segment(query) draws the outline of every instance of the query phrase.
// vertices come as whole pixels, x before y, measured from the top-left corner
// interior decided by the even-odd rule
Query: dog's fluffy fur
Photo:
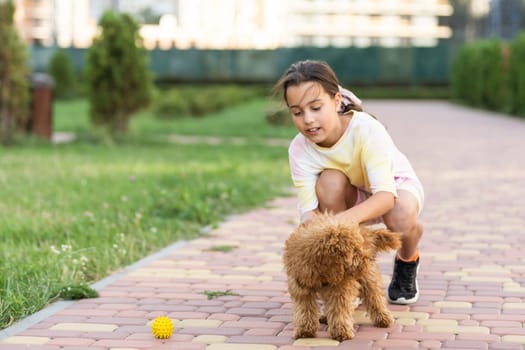
[[[353,327],[354,299],[360,297],[375,326],[388,327],[392,325],[393,317],[388,308],[382,287],[380,273],[375,259],[378,252],[398,249],[401,245],[400,234],[384,229],[369,229],[365,226],[341,224],[331,214],[318,214],[306,224],[299,225],[286,241],[283,260],[288,279],[288,288],[293,304],[293,317],[295,328],[295,338],[315,337],[319,326],[320,313],[317,301],[318,295],[324,303],[324,310],[331,337],[340,341],[351,339],[354,335]]]

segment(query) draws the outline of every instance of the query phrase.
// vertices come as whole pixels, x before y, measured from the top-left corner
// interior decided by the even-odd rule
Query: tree
[[[0,1],[0,113],[0,142],[4,144],[12,143],[17,129],[27,122],[29,115],[29,104],[30,100],[29,91],[29,67],[27,63],[27,55],[26,48],[22,42],[14,25],[13,19],[14,11],[14,6],[11,1]]]
[[[60,49],[55,51],[49,63],[48,70],[54,80],[55,85],[54,90],[55,96],[60,99],[69,99],[75,97],[76,93],[76,79],[72,61],[68,54],[64,50]]]
[[[148,105],[151,99],[152,81],[148,66],[148,58],[142,39],[138,33],[138,25],[127,13],[117,14],[112,11],[106,11],[100,20],[101,34],[95,40],[87,55],[86,70],[91,119],[94,124],[108,127],[112,135],[121,135],[126,133],[130,119],[135,112]]]

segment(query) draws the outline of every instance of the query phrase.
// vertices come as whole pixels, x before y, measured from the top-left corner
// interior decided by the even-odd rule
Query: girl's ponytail
[[[348,113],[352,111],[353,110],[359,111],[363,111],[362,106],[361,108],[362,102],[354,93],[349,90],[346,89],[339,85],[339,91],[342,97],[341,106],[340,110],[338,112],[343,115]]]

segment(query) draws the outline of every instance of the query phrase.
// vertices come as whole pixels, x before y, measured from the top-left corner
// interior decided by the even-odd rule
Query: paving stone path
[[[412,306],[389,306],[396,318],[395,326],[387,329],[373,328],[361,307],[356,314],[357,330],[355,339],[339,343],[330,339],[325,326],[321,326],[317,339],[292,339],[291,306],[281,262],[283,243],[297,222],[294,198],[280,198],[257,210],[233,217],[211,231],[207,237],[176,244],[95,285],[100,292],[100,298],[58,303],[0,333],[0,350],[13,350],[33,348],[42,350],[133,349],[257,350],[404,349],[525,349],[525,154],[525,121],[441,102],[417,101],[370,101],[365,107],[384,123],[400,148],[409,156],[426,188],[426,203],[422,218],[425,224],[425,234],[421,243],[420,300]],[[175,321],[175,332],[169,340],[154,340],[150,330],[151,320],[165,314]],[[386,285],[390,279],[393,255],[379,256],[379,263]],[[236,247],[229,252],[217,252],[209,249],[218,246]],[[212,297],[217,292],[228,295]]]

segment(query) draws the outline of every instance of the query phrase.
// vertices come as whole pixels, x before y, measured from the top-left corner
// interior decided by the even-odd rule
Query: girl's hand
[[[348,225],[358,225],[362,222],[360,222],[358,217],[357,217],[347,210],[348,211],[341,212],[335,215],[336,219],[341,222]]]
[[[374,194],[364,201],[344,211],[337,214],[339,219],[349,223],[352,222],[359,224],[377,218],[381,217],[391,210],[394,206],[395,202],[395,198],[393,194],[389,192],[381,191]]]

